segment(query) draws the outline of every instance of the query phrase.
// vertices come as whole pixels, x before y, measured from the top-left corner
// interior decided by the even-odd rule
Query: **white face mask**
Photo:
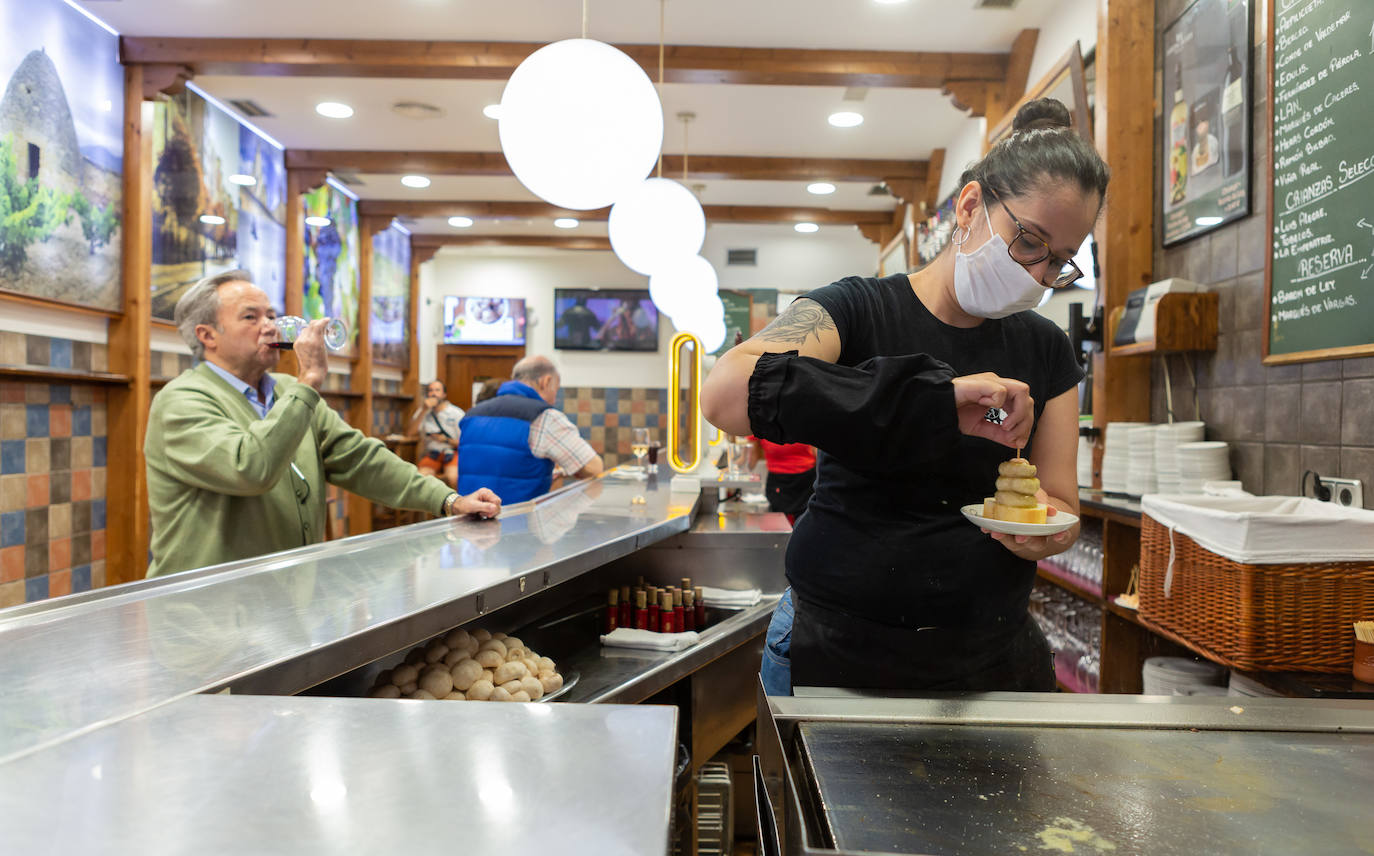
[[[973,316],[997,319],[1036,307],[1044,297],[1045,289],[1028,271],[1009,256],[1007,242],[992,229],[985,203],[983,212],[992,238],[971,253],[957,252],[955,262],[955,293],[957,302],[963,310]]]

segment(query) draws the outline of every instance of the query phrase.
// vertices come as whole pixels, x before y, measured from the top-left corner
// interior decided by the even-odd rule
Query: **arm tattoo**
[[[805,298],[795,300],[786,310],[769,324],[758,334],[758,338],[780,343],[804,345],[814,336],[817,342],[821,342],[821,334],[826,331],[834,331],[836,327],[833,320],[822,306],[814,301]]]

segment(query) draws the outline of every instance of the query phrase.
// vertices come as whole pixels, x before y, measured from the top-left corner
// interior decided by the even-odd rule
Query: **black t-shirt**
[[[772,431],[812,437],[819,447],[816,491],[790,540],[786,557],[787,577],[803,598],[837,611],[900,627],[944,627],[992,637],[1016,632],[1024,623],[1035,564],[1018,558],[961,516],[959,508],[993,494],[998,464],[1015,454],[998,443],[957,433],[950,379],[985,371],[1027,382],[1034,400],[1037,427],[1045,402],[1075,387],[1082,377],[1067,337],[1049,320],[1030,311],[986,321],[973,328],[953,328],[934,317],[916,296],[905,274],[881,278],[850,277],[805,295],[825,308],[836,325],[842,348],[837,368],[799,357],[789,358],[790,368],[766,367],[764,357],[751,383],[751,413],[758,431],[771,389],[791,399]],[[839,411],[850,432],[808,430],[820,410]],[[905,419],[899,411],[904,403],[911,412]],[[832,382],[825,374],[845,374]]]

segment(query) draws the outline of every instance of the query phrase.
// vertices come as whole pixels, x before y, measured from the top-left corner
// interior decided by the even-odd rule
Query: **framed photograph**
[[[1168,247],[1199,236],[1250,213],[1251,161],[1251,0],[1197,0],[1164,30],[1163,89],[1161,136],[1162,163],[1160,167],[1163,246]]]

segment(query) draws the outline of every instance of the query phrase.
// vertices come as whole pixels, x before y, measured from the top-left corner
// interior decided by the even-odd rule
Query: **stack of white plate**
[[[1091,488],[1093,484],[1093,444],[1091,438],[1080,436],[1078,440],[1077,465],[1077,483],[1079,487]]]
[[[1232,475],[1229,459],[1229,444],[1218,441],[1180,443],[1176,447],[1177,460],[1180,475],[1178,492],[1185,494],[1202,494],[1204,482],[1230,480]]]
[[[1177,657],[1151,657],[1145,661],[1142,672],[1143,682],[1143,694],[1148,695],[1180,695],[1193,694],[1197,688],[1207,686],[1224,688],[1227,680],[1228,670],[1220,664]]]
[[[1283,694],[1233,670],[1230,674],[1228,690],[1228,695],[1243,697],[1282,697]]]
[[[1179,469],[1176,448],[1181,443],[1197,442],[1203,440],[1206,423],[1198,421],[1161,424],[1155,435],[1155,469],[1160,493],[1180,493],[1181,474]]]
[[[1158,425],[1147,425],[1133,428],[1126,432],[1128,447],[1127,493],[1137,496],[1157,492],[1157,486],[1155,466],[1155,436],[1158,430]]]
[[[1107,425],[1104,441],[1104,453],[1102,467],[1102,489],[1107,492],[1126,493],[1129,464],[1129,453],[1127,432],[1132,429],[1145,426],[1150,423],[1128,422],[1112,422]]]

